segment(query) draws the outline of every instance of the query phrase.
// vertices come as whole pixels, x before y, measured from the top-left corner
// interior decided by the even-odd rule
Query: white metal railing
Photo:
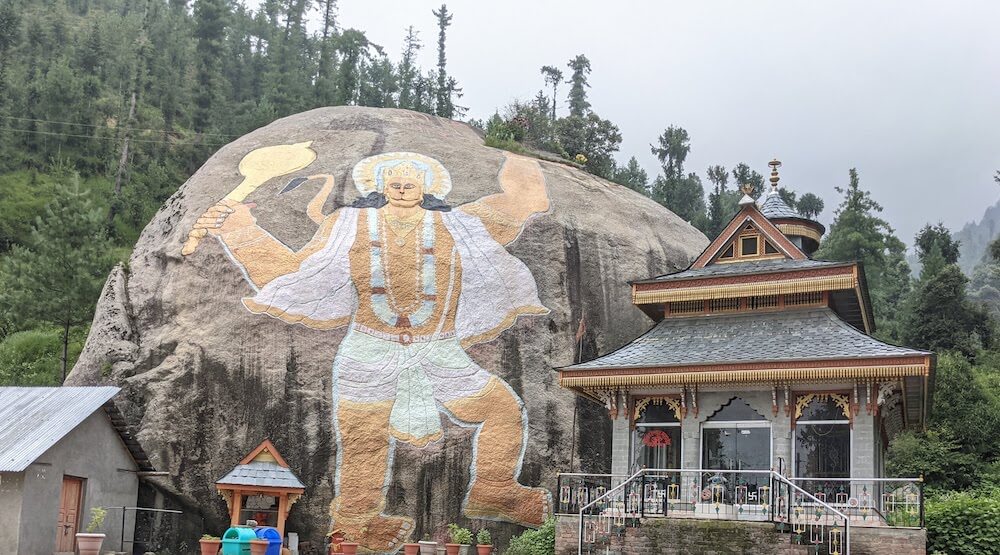
[[[590,546],[589,551],[597,551],[605,541],[609,549],[614,536],[623,536],[626,528],[638,526],[641,519],[649,517],[704,518],[731,520],[765,521],[786,524],[800,543],[825,544],[830,555],[849,555],[850,517],[842,510],[809,492],[777,472],[770,470],[643,469],[630,476],[567,474],[559,481],[560,511],[566,508],[562,501],[571,501],[578,517],[578,554],[583,555],[585,546]],[[572,491],[580,479],[591,479],[600,481],[593,491]]]

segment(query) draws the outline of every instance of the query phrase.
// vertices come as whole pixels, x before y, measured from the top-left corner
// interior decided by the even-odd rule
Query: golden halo
[[[376,192],[382,193],[385,189],[382,174],[383,170],[408,162],[425,171],[424,190],[424,195],[432,195],[443,201],[452,187],[450,175],[443,165],[438,161],[432,158],[421,154],[409,152],[391,152],[380,154],[363,159],[353,168],[352,176],[356,187],[363,196]]]

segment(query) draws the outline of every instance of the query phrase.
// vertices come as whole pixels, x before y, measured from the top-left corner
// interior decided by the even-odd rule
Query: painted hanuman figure
[[[332,175],[310,176],[325,182],[306,212],[319,226],[314,236],[301,250],[293,251],[257,225],[249,205],[226,199],[212,207],[198,221],[194,229],[218,237],[255,287],[256,293],[242,302],[252,312],[323,330],[349,326],[333,361],[333,408],[337,444],[336,495],[331,507],[333,525],[370,552],[395,552],[413,531],[413,519],[383,514],[396,441],[421,447],[442,438],[441,412],[460,425],[476,427],[471,483],[462,507],[466,516],[539,526],[550,511],[548,491],[521,485],[517,480],[527,441],[527,417],[522,402],[506,382],[477,365],[464,350],[472,344],[493,340],[522,314],[545,314],[529,268],[503,248],[517,238],[529,216],[549,209],[542,171],[535,160],[508,154],[498,176],[502,191],[453,210],[443,201],[451,188],[451,177],[440,162],[418,153],[398,152],[372,156],[355,165],[353,179],[362,196],[353,205],[324,216],[322,206],[334,187]]]

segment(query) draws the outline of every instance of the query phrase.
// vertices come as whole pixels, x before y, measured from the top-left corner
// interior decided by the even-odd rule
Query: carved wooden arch
[[[636,397],[633,408],[630,414],[632,427],[634,427],[645,410],[650,405],[667,405],[673,412],[678,421],[681,422],[684,418],[686,410],[682,401],[681,395],[660,395],[656,396]]]
[[[839,391],[835,392],[804,393],[795,395],[794,413],[792,417],[791,427],[794,429],[806,406],[814,400],[825,401],[831,400],[840,408],[852,429],[854,424],[854,413],[850,391]]]

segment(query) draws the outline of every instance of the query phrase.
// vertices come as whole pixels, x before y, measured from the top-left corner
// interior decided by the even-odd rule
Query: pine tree
[[[721,165],[713,165],[708,168],[706,173],[709,180],[714,186],[708,196],[709,200],[707,211],[708,222],[706,234],[710,239],[719,235],[733,215],[735,204],[731,208],[727,202],[729,196],[727,187],[729,175],[725,167]]]
[[[105,233],[104,214],[80,188],[77,179],[73,185],[60,187],[56,199],[46,207],[44,215],[36,220],[28,245],[16,246],[5,260],[0,273],[0,305],[4,312],[16,314],[21,321],[35,321],[57,326],[62,330],[61,372],[64,380],[68,370],[68,345],[71,328],[89,323],[105,277],[110,269],[112,246]]]
[[[899,313],[902,303],[910,288],[909,267],[905,259],[905,244],[895,236],[894,231],[886,221],[876,215],[882,211],[881,206],[871,198],[870,193],[861,189],[857,171],[852,167],[848,186],[834,188],[845,197],[836,212],[834,221],[814,257],[820,259],[839,261],[857,261],[863,264],[870,291],[879,337],[898,342],[901,331],[896,317]]]
[[[815,219],[824,210],[824,201],[819,197],[812,193],[804,193],[798,200],[795,206],[796,211],[803,217],[809,219]]]
[[[562,82],[563,76],[563,72],[556,67],[546,65],[541,68],[541,72],[545,79],[545,83],[552,86],[552,96],[550,105],[551,111],[551,119],[554,123],[556,119],[557,95],[558,85]]]
[[[227,0],[197,0],[194,7],[195,31],[197,60],[196,65],[196,80],[197,86],[194,126],[197,131],[208,131],[215,124],[222,94],[222,85],[219,78],[224,50],[223,46],[228,8]]]
[[[437,81],[436,115],[448,118],[454,117],[454,108],[451,95],[454,85],[448,76],[446,69],[446,55],[445,50],[446,32],[451,23],[453,15],[449,13],[446,5],[442,4],[438,10],[432,10],[433,15],[437,17],[439,33],[438,44]]]
[[[648,176],[645,170],[640,166],[638,161],[635,156],[632,156],[624,167],[617,168],[614,175],[613,181],[629,188],[644,195],[649,196],[650,192],[649,189]]]
[[[591,67],[590,62],[585,55],[581,54],[569,61],[568,66],[572,71],[569,82],[571,86],[569,93],[569,100],[570,116],[581,118],[585,116],[591,105],[587,100],[588,76],[591,71]]]
[[[764,177],[756,171],[751,169],[749,165],[745,163],[738,163],[732,170],[732,175],[734,179],[734,184],[736,188],[740,188],[746,184],[753,186],[753,192],[752,196],[756,197],[763,193],[764,183]]]
[[[419,70],[416,64],[416,57],[422,46],[417,33],[412,25],[407,28],[407,34],[404,40],[404,48],[402,57],[399,67],[399,107],[409,109],[415,109],[416,82],[419,78]]]
[[[320,105],[329,105],[333,99],[333,81],[336,62],[336,38],[337,34],[336,15],[336,0],[322,0],[322,30],[319,38],[320,42],[315,93],[317,101]]]

